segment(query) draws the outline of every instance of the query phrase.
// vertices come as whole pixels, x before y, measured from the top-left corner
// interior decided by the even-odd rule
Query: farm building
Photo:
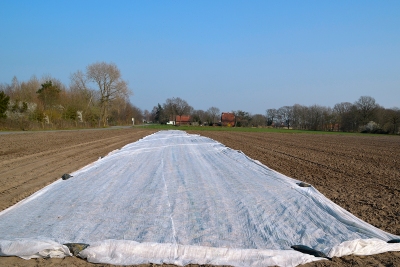
[[[232,127],[235,126],[235,117],[234,113],[224,112],[221,115],[221,125],[224,126]]]
[[[190,115],[184,115],[180,116],[178,114],[175,118],[175,125],[191,125],[191,121],[192,119]]]

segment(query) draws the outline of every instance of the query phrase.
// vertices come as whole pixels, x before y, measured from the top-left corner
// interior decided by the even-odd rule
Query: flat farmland
[[[0,210],[3,210],[32,194],[47,185],[61,178],[62,174],[73,172],[106,155],[113,150],[121,148],[125,145],[136,141],[143,137],[155,132],[154,130],[118,129],[101,129],[99,130],[55,131],[47,132],[32,132],[13,134],[6,134],[0,135]]]
[[[331,200],[360,218],[381,229],[400,236],[400,137],[394,136],[377,136],[310,134],[293,134],[234,132],[222,132],[202,131],[196,133],[206,136],[224,144],[229,147],[243,152],[251,158],[258,160],[267,166],[285,175],[311,184]]]
[[[213,139],[224,144],[229,147],[243,152],[248,156],[285,175],[311,184],[328,198],[334,202],[365,221],[385,231],[400,235],[400,137],[396,136],[336,134],[309,134],[237,132],[202,131],[193,131],[193,132]],[[400,266],[400,252],[395,252],[369,256],[355,257],[351,256],[335,259],[331,262],[316,262],[302,266]]]
[[[214,139],[233,149],[240,150],[250,157],[285,175],[311,184],[331,200],[372,225],[400,236],[400,137],[392,136],[309,134],[237,132],[225,131],[187,131]],[[116,130],[65,131],[57,132],[43,132],[20,134],[0,135],[0,210],[5,209],[50,183],[60,178],[62,174],[72,172],[94,161],[110,152],[156,131],[148,129],[122,129]],[[400,266],[400,251],[376,255],[356,257],[349,256],[331,261],[321,261],[302,266]],[[109,266],[111,265],[92,264],[78,258],[52,259],[35,259],[27,261],[14,257],[0,257],[0,265],[5,266]]]

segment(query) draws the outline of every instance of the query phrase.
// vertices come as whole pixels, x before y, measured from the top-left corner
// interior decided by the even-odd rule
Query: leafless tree
[[[203,110],[193,110],[192,113],[192,117],[194,122],[199,122],[197,123],[202,124],[206,122],[208,117],[208,114]]]
[[[343,128],[344,118],[347,113],[350,112],[353,105],[352,103],[348,102],[340,102],[342,103],[337,103],[333,108],[333,116],[334,120],[337,125],[337,127],[339,130],[343,130]]]
[[[290,128],[293,116],[293,107],[291,106],[286,106],[279,108],[277,112],[278,115],[281,120],[282,123],[287,126],[288,130]]]
[[[20,89],[20,84],[16,76],[14,76],[12,80],[12,82],[11,87],[14,92],[19,91]]]
[[[374,115],[375,110],[380,106],[376,104],[375,99],[369,96],[361,96],[358,101],[355,102],[355,106],[356,106],[359,112],[360,116],[360,121],[363,125],[374,119]]]
[[[380,129],[380,133],[384,133],[397,134],[399,130],[400,122],[400,109],[396,107],[395,107],[388,109],[382,107],[378,107],[376,111],[376,116],[375,116],[377,124],[378,124]]]
[[[221,113],[219,108],[212,106],[214,107],[211,107],[206,111],[208,114],[211,120],[212,124],[216,123],[218,118],[221,116]]]
[[[299,104],[295,104],[293,107],[293,114],[292,125],[294,128],[301,129],[306,129],[307,127],[307,119],[308,107]]]
[[[174,101],[177,115],[181,116],[180,117],[184,115],[188,115],[192,112],[193,108],[188,104],[188,102],[178,97],[173,99],[175,100]]]
[[[396,107],[393,108],[388,110],[386,115],[387,121],[388,121],[386,126],[389,133],[398,134],[400,133],[400,109]]]
[[[70,92],[74,99],[75,103],[80,107],[77,108],[83,112],[83,120],[86,120],[86,116],[91,116],[93,111],[92,110],[96,103],[98,103],[100,99],[100,93],[97,91],[89,87],[90,83],[87,76],[80,70],[70,75]]]
[[[82,91],[89,90],[88,85],[88,80],[86,76],[82,71],[78,70],[77,72],[71,74],[70,77],[71,82],[70,87],[75,90],[80,90]]]
[[[151,114],[149,110],[145,109],[143,112],[143,115],[144,119],[147,123],[151,121],[152,121],[151,116]]]
[[[126,98],[130,94],[130,90],[128,89],[127,82],[122,79],[120,71],[117,66],[113,63],[98,62],[87,66],[87,70],[86,77],[89,81],[95,83],[100,93],[100,118],[103,126],[107,126],[108,109],[112,101],[118,98]]]
[[[323,120],[323,111],[324,107],[319,105],[315,105],[317,104],[310,106],[308,109],[308,129],[316,131],[317,130],[321,130],[320,127]]]
[[[118,98],[113,101],[109,111],[109,119],[108,123],[111,125],[128,125],[132,124],[132,118],[134,118],[134,120],[135,124],[140,123],[143,121],[143,113],[141,109],[133,105],[128,101],[122,98]]]
[[[21,82],[21,84],[15,76],[14,75],[11,85],[6,88],[9,90],[4,90],[5,92],[9,94],[11,98],[18,101],[22,101],[30,103],[38,101],[37,96],[37,91],[40,87],[40,83],[38,79],[34,76],[33,76],[26,82]]]
[[[21,88],[20,99],[27,102],[33,102],[37,101],[37,96],[36,92],[40,86],[40,83],[36,76],[32,76],[27,82],[22,82],[21,84]]]
[[[254,127],[262,127],[266,125],[266,117],[264,115],[260,114],[256,114],[252,116],[251,122]]]
[[[248,112],[240,110],[236,110],[238,111],[232,111],[233,114],[234,112],[235,118],[235,127],[247,127],[251,126],[252,115]]]
[[[267,109],[266,112],[267,122],[267,126],[274,125],[274,123],[277,117],[277,110],[275,109]]]
[[[179,122],[179,126],[181,123],[181,119],[182,115],[188,115],[192,112],[193,108],[184,100],[178,97],[177,98],[173,97],[174,98],[168,98],[164,104],[163,103],[163,107],[164,111],[171,121],[171,119],[176,121],[176,116],[178,115],[180,119]]]
[[[164,114],[163,115],[168,118],[167,121],[171,121],[171,120],[175,121],[176,119],[177,112],[176,111],[175,98],[168,98],[163,105],[162,109],[163,109]]]

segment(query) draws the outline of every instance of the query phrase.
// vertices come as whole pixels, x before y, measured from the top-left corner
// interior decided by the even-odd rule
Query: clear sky
[[[109,1],[73,0],[42,1],[0,0],[0,83],[10,83],[14,75],[21,81],[26,81],[33,75],[39,77],[48,74],[60,80],[68,87],[70,74],[78,70],[85,70],[87,65],[100,61],[116,63],[133,93],[130,101],[139,108],[150,110],[156,105],[171,97],[181,97],[196,109],[207,109],[214,105],[222,111],[240,110],[264,114],[266,109],[296,104],[333,106],[340,102],[352,102],[365,95],[374,97],[378,104],[388,108],[400,106],[400,1],[275,1],[196,0],[184,1]]]

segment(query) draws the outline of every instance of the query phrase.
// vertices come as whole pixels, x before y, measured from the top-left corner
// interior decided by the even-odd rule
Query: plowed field
[[[61,131],[57,132],[34,132],[28,133],[0,135],[0,211],[12,205],[58,179],[65,173],[70,173],[85,166],[112,151],[120,148],[126,145],[154,132],[150,130],[137,130],[127,129],[105,130],[100,130]]]
[[[242,151],[251,158],[256,159],[271,168],[286,175],[309,183],[330,199],[358,217],[379,228],[400,236],[400,136],[379,136],[304,134],[295,134],[228,132],[201,131],[199,132],[191,132],[206,136],[222,143],[231,148]],[[329,262],[320,262],[308,264],[303,266],[400,266],[400,252],[396,252],[364,257],[345,257]]]
[[[375,226],[400,236],[400,138],[396,136],[322,135],[314,134],[258,133],[199,131],[194,132],[209,137],[234,149],[242,151],[250,157],[288,176],[310,183],[326,196],[355,215]],[[132,129],[122,130],[103,130],[48,132],[5,135],[0,135],[0,210],[3,210],[48,184],[60,178],[61,174],[72,172],[90,163],[112,151],[154,132],[154,130]],[[400,251],[370,256],[357,257],[351,256],[309,264],[303,266],[400,266]],[[0,257],[0,266],[109,266],[88,263],[78,258],[24,260],[13,257]]]

